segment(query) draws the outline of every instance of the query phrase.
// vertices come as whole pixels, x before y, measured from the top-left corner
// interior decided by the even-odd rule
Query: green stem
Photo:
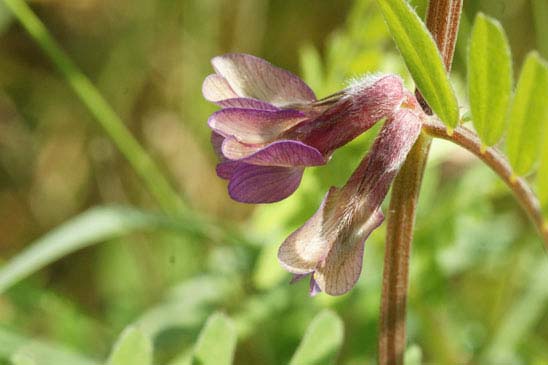
[[[3,0],[7,6],[31,36],[39,45],[66,80],[73,90],[95,118],[120,151],[124,155],[143,182],[148,190],[162,208],[169,214],[178,214],[184,207],[183,201],[164,176],[151,158],[131,134],[117,114],[113,110],[90,80],[84,75],[61,48],[38,17],[34,13],[30,7],[22,0]]]
[[[383,274],[383,287],[382,291],[378,350],[379,365],[403,365],[403,360],[406,344],[406,306],[409,281],[409,262],[418,197],[431,143],[431,137],[421,134],[394,181],[388,214],[387,233]],[[451,67],[462,6],[462,0],[431,0],[428,9],[426,24],[436,42],[447,70],[450,71]],[[431,114],[431,110],[418,91],[417,98],[426,113]]]
[[[471,131],[463,127],[457,127],[451,134],[447,133],[446,127],[440,122],[433,119],[423,123],[423,130],[431,136],[448,140],[462,147],[475,155],[479,158],[496,173],[506,184],[511,189],[521,206],[525,210],[536,227],[544,242],[545,249],[548,253],[548,222],[544,219],[539,202],[535,195],[527,183],[523,178],[515,176],[510,165],[501,153],[495,148],[482,148],[482,144],[478,137]]]

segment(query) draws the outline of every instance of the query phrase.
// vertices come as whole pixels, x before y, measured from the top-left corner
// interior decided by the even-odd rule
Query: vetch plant
[[[525,180],[519,177],[530,171],[545,145],[548,114],[548,66],[535,52],[529,55],[522,70],[513,101],[510,106],[512,84],[511,55],[504,31],[497,21],[480,14],[476,19],[469,47],[468,86],[472,119],[478,134],[460,124],[457,100],[446,71],[450,70],[462,5],[460,0],[434,1],[430,4],[426,26],[403,0],[378,0],[379,5],[396,43],[417,86],[416,95],[405,89],[397,75],[368,76],[335,94],[318,101],[308,86],[296,76],[252,55],[230,54],[214,58],[212,63],[216,73],[207,77],[203,85],[204,97],[224,108],[211,116],[208,123],[212,131],[212,143],[220,159],[217,172],[220,177],[229,180],[229,193],[235,200],[250,203],[274,202],[288,197],[299,185],[304,167],[326,164],[334,151],[367,130],[377,121],[384,119],[385,123],[369,152],[343,187],[329,189],[316,213],[284,241],[277,254],[282,266],[294,275],[293,282],[310,274],[310,294],[314,295],[321,291],[331,295],[342,295],[354,286],[361,273],[365,239],[384,221],[381,205],[396,175],[389,215],[384,274],[379,358],[381,364],[402,364],[405,345],[405,311],[410,246],[412,238],[417,198],[432,136],[450,140],[475,154],[490,167],[507,183],[530,216],[548,246],[548,227],[539,202]],[[495,146],[505,133],[508,124],[507,159]],[[546,161],[542,161],[538,181],[546,181]],[[540,185],[538,190],[546,207],[546,187]]]
[[[212,144],[221,160],[216,170],[220,177],[229,180],[229,194],[237,201],[249,203],[267,203],[281,200],[293,193],[301,181],[304,167],[326,164],[334,151],[367,130],[379,119],[390,116],[410,96],[405,94],[400,77],[391,75],[368,77],[345,90],[318,101],[310,88],[296,76],[254,56],[239,54],[230,54],[213,58],[212,63],[216,72],[205,79],[202,90],[205,98],[220,105],[223,109],[213,114],[209,119],[208,123],[212,130]]]
[[[206,99],[222,107],[207,120],[212,132],[211,141],[219,159],[217,174],[227,181],[230,197],[244,203],[272,203],[289,197],[300,185],[305,167],[327,165],[336,151],[378,123],[384,123],[371,147],[343,186],[329,188],[315,213],[282,242],[278,252],[279,263],[293,275],[293,281],[309,277],[311,294],[341,295],[351,290],[361,275],[366,239],[386,219],[386,238],[378,344],[379,364],[402,364],[406,347],[406,307],[410,257],[418,197],[432,138],[446,139],[473,153],[502,179],[528,214],[548,248],[548,63],[534,50],[527,55],[514,82],[511,50],[502,26],[494,19],[480,13],[475,19],[468,44],[467,71],[467,100],[458,100],[449,77],[463,0],[431,0],[424,23],[404,0],[377,0],[377,5],[415,83],[415,91],[404,89],[401,76],[374,74],[359,78],[337,93],[318,100],[311,88],[295,75],[254,56],[234,53],[213,58],[214,73],[205,79],[202,92]],[[192,240],[231,243],[219,251],[222,260],[235,249],[255,255],[257,245],[247,245],[243,235],[191,210],[98,90],[64,52],[24,0],[2,0],[40,46],[134,170],[164,213],[151,213],[132,208],[107,207],[91,209],[49,232],[0,267],[0,294],[43,267],[82,248],[137,232],[165,230]],[[181,350],[170,364],[230,364],[238,357],[237,344],[253,335],[255,329],[289,309],[289,286],[261,287],[249,284],[249,271],[234,267],[201,274],[189,279],[123,331],[106,363],[112,364],[164,362],[161,346],[165,334],[180,325],[186,335],[205,319],[212,307],[220,307],[221,311],[210,316],[193,345]],[[532,319],[546,297],[544,279],[545,267],[529,272],[533,282],[506,317],[492,344],[485,346],[488,360],[498,359],[500,350],[518,343],[517,337],[533,326]],[[335,312],[323,311],[311,323],[290,364],[332,363],[344,340],[344,323]],[[17,364],[44,363],[99,364],[103,361],[18,335],[2,325],[0,343],[11,344],[0,351],[0,358]],[[5,301],[16,322],[22,314],[7,295]],[[325,53],[341,53],[347,66],[352,57],[342,51],[339,42]],[[383,212],[380,206],[391,188],[390,206]],[[409,356],[420,363],[420,351],[416,346]],[[465,126],[462,118],[469,104],[470,123]],[[237,300],[229,289],[238,286]],[[542,11],[541,0],[532,2]],[[464,351],[451,358],[461,360]],[[355,36],[346,40],[354,47]],[[263,255],[274,262],[274,254]],[[280,358],[268,356],[273,364]]]

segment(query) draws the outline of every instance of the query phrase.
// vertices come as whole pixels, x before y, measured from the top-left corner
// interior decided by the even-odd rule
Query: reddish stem
[[[462,147],[477,156],[499,176],[513,192],[516,198],[522,207],[527,213],[535,225],[544,242],[545,249],[548,253],[548,228],[547,223],[543,216],[539,201],[527,183],[523,178],[517,177],[513,174],[512,169],[502,153],[495,148],[490,148],[482,149],[482,144],[477,135],[465,127],[457,127],[452,134],[448,134],[446,127],[440,122],[435,120],[431,120],[423,124],[423,130],[431,136],[448,140]]]
[[[379,340],[379,365],[403,365],[403,360],[406,343],[406,308],[408,285],[409,261],[418,198],[432,137],[422,134],[419,138],[394,182],[388,216],[386,247],[383,275],[383,283]],[[426,24],[438,46],[447,70],[451,69],[460,16],[462,8],[462,0],[432,0],[429,5]],[[417,97],[426,113],[431,114],[431,110],[418,91]]]

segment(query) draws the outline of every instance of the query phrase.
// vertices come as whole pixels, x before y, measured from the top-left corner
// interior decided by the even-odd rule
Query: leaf
[[[155,228],[168,228],[183,231],[188,231],[183,222],[178,222],[162,215],[143,212],[135,209],[122,207],[98,207],[85,212],[54,229],[33,243],[21,253],[16,256],[0,269],[0,294],[4,291],[21,280],[57,260],[80,249],[130,232],[147,230]]]
[[[234,354],[237,341],[237,335],[235,326],[232,320],[222,313],[215,313],[210,316],[201,332],[195,347],[194,351],[192,364],[199,365],[228,365],[232,364]]]
[[[541,205],[541,209],[545,217],[548,221],[548,121],[546,119],[543,127],[544,131],[544,141],[542,145],[541,157],[540,166],[538,171],[536,180],[537,192],[538,197]]]
[[[315,317],[309,326],[300,344],[291,360],[290,365],[303,365],[330,364],[334,363],[337,354],[343,342],[344,334],[344,326],[342,321],[337,314],[330,310],[324,310]]]
[[[543,125],[548,117],[548,65],[540,57],[536,51],[528,54],[521,72],[509,116],[509,127],[506,148],[510,163],[517,175],[523,175],[529,172],[538,158],[539,152],[543,137]]]
[[[124,330],[117,341],[106,364],[109,365],[151,365],[153,357],[152,352],[152,340],[136,327],[131,326]]]
[[[405,0],[377,0],[392,35],[419,90],[432,109],[445,124],[452,128],[456,127],[459,121],[459,115],[457,99],[444,66],[436,45],[425,25]]]
[[[507,38],[502,27],[498,21],[479,13],[473,26],[468,55],[468,92],[474,127],[483,143],[490,147],[499,141],[505,129],[506,118],[512,87],[512,64],[511,53]]]

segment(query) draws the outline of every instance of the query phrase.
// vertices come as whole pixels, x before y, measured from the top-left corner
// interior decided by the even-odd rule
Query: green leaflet
[[[309,326],[300,344],[291,360],[290,365],[333,364],[336,356],[342,344],[344,336],[344,326],[342,321],[337,314],[329,310],[324,310],[315,317]]]
[[[135,327],[128,327],[123,332],[118,339],[106,364],[109,365],[151,365],[153,360],[152,349],[152,340],[141,331]]]
[[[417,86],[424,98],[432,109],[447,126],[452,128],[456,127],[459,121],[459,115],[457,99],[435,43],[424,24],[405,0],[377,0],[393,37]]]
[[[215,313],[210,316],[201,332],[194,349],[193,360],[192,364],[209,365],[228,365],[232,364],[237,340],[236,328],[232,320],[222,313]]]
[[[541,160],[536,182],[537,188],[537,193],[540,201],[541,207],[544,216],[548,221],[548,119],[545,119],[543,128],[544,132],[544,141],[542,145]]]
[[[468,87],[469,99],[474,126],[480,138],[485,145],[491,146],[498,142],[505,130],[506,117],[512,88],[512,62],[510,48],[504,30],[498,21],[479,13],[473,27],[470,41],[468,59]]]
[[[510,163],[516,175],[523,175],[530,171],[534,164],[538,159],[543,136],[543,123],[545,126],[548,115],[548,65],[540,57],[537,52],[531,52],[527,56],[519,78],[509,117],[509,127],[506,148]]]

